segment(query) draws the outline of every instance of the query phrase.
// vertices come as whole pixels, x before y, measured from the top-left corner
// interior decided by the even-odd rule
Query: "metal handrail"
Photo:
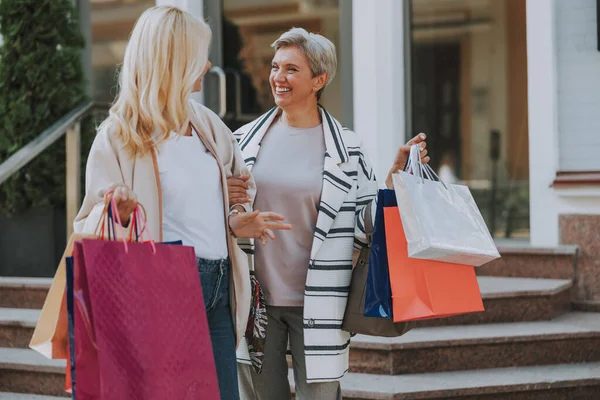
[[[87,101],[81,103],[71,111],[55,123],[42,132],[38,137],[34,139],[19,150],[1,164],[0,165],[0,184],[1,184],[40,154],[57,140],[61,138],[71,126],[79,120],[87,115],[94,106],[94,101]]]

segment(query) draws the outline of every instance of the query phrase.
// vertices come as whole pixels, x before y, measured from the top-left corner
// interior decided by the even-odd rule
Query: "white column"
[[[179,8],[186,11],[199,18],[203,18],[203,6],[204,0],[156,0],[156,5],[171,5]]]
[[[378,0],[375,7],[371,1],[361,0],[353,0],[352,40],[353,44],[354,127],[355,132],[360,135],[378,178],[380,185],[384,185],[385,178],[398,148],[405,140],[405,130],[404,45],[403,7],[402,1],[392,0]]]
[[[559,228],[557,199],[554,191],[550,186],[555,178],[558,166],[558,148],[557,97],[558,97],[556,72],[557,64],[556,52],[557,46],[555,34],[555,0],[527,0],[526,6],[527,22],[528,99],[529,127],[530,193],[530,213],[531,245],[536,246],[553,246],[559,244]]]
[[[203,10],[204,0],[156,0],[156,5],[169,5],[177,7],[183,10],[188,12],[196,17],[200,19],[204,19],[204,12]],[[194,93],[191,96],[193,99],[201,103],[204,103],[204,92]]]

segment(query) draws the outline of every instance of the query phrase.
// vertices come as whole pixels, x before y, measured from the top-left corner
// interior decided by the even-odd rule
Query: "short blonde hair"
[[[317,98],[319,100],[326,86],[332,81],[335,76],[337,67],[337,58],[335,45],[329,40],[322,35],[311,33],[302,28],[292,28],[280,36],[271,46],[276,51],[284,47],[296,47],[302,51],[306,57],[313,76],[317,76],[328,72],[328,79],[326,83],[317,93]]]
[[[112,130],[122,139],[127,149],[132,155],[145,153],[154,148],[172,132],[183,133],[188,128],[190,111],[188,98],[197,79],[201,76],[208,61],[209,46],[212,34],[210,28],[206,23],[175,7],[167,6],[156,6],[145,11],[137,21],[127,46],[119,79],[119,92],[107,118],[100,127]]]

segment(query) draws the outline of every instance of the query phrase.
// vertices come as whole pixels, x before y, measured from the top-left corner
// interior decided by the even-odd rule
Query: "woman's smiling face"
[[[313,95],[316,99],[318,77],[313,76],[307,58],[300,49],[294,46],[281,47],[275,54],[272,63],[270,78],[270,83],[275,102],[280,107],[283,109],[292,105],[305,102]]]

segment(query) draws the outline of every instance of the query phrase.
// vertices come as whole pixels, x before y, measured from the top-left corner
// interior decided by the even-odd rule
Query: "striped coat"
[[[310,258],[310,262],[305,289],[304,316],[304,333],[307,382],[322,382],[340,380],[348,370],[350,334],[341,329],[351,278],[354,251],[367,244],[364,226],[364,213],[367,206],[375,207],[375,199],[378,188],[373,171],[364,153],[358,136],[353,132],[342,127],[324,108],[320,107],[324,130],[326,149],[321,198]],[[251,170],[259,154],[261,140],[281,110],[275,107],[261,117],[237,130],[234,134],[240,145],[247,167]],[[249,362],[247,350],[242,343],[238,352],[238,361]],[[246,245],[247,253],[252,254],[252,245]]]

